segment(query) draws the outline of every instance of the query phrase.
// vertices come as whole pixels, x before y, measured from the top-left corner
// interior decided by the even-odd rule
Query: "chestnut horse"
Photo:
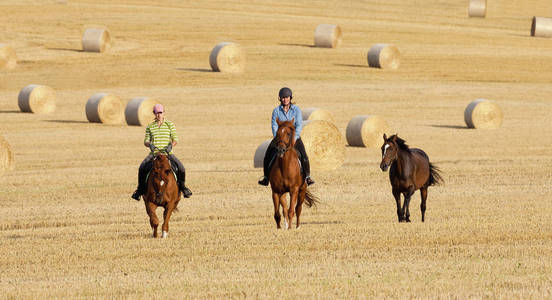
[[[154,238],[158,237],[157,228],[159,224],[159,220],[156,214],[156,210],[158,206],[164,207],[164,221],[162,227],[162,238],[168,237],[168,224],[172,213],[177,207],[178,203],[180,200],[180,193],[175,176],[171,168],[171,165],[167,155],[159,153],[153,158],[153,166],[147,181],[147,189],[144,198],[147,213],[150,219],[150,224],[153,230],[153,236]]]
[[[275,158],[269,174],[269,179],[272,191],[272,195],[274,206],[274,217],[278,229],[281,228],[280,224],[281,216],[278,208],[282,206],[284,217],[284,227],[291,230],[292,220],[295,212],[296,216],[296,228],[300,228],[300,216],[303,204],[305,201],[308,207],[316,206],[319,201],[318,198],[307,190],[307,184],[304,177],[301,173],[301,168],[297,152],[295,148],[295,133],[294,120],[281,122],[277,119],[278,126],[279,126],[275,140],[277,148],[277,157]],[[286,193],[290,193],[290,203],[289,208],[287,211]]]
[[[389,173],[389,177],[392,188],[392,193],[396,201],[398,220],[400,222],[410,222],[409,204],[411,196],[419,189],[421,196],[421,216],[422,222],[424,222],[427,194],[429,186],[438,184],[443,181],[438,168],[429,162],[429,159],[426,153],[420,149],[408,147],[404,140],[395,135],[388,137],[384,134],[383,136],[384,142],[381,148],[382,154],[382,160],[379,167],[385,172],[390,166]],[[400,198],[401,192],[404,197],[404,202],[402,208]]]

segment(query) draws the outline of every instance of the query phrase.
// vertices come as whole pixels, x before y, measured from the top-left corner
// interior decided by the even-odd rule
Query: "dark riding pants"
[[[266,150],[264,159],[263,164],[263,168],[264,176],[268,177],[272,165],[276,157],[277,153],[277,146],[276,141],[277,140],[273,139]],[[299,152],[299,157],[305,177],[310,177],[310,163],[303,143],[300,137],[295,142],[295,149]]]
[[[144,159],[140,165],[139,169],[138,180],[138,189],[140,194],[144,194],[146,189],[146,177],[148,173],[151,169],[153,165],[153,160],[154,156],[149,153]],[[177,176],[177,180],[179,187],[183,187],[185,183],[185,168],[181,162],[174,154],[170,154],[169,157],[171,164],[172,169],[174,170]]]

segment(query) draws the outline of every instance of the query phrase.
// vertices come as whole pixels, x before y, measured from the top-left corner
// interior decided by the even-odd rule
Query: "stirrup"
[[[263,177],[262,176],[260,180],[259,178],[258,184],[265,186],[268,186],[269,182],[269,181],[268,177],[264,176]]]
[[[309,186],[315,183],[314,180],[313,181],[309,175],[307,178],[306,176],[306,180],[307,186]]]

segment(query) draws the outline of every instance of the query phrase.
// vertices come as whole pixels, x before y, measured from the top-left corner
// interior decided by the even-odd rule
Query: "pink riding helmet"
[[[155,104],[153,108],[153,112],[154,114],[160,112],[164,112],[164,108],[162,104]]]

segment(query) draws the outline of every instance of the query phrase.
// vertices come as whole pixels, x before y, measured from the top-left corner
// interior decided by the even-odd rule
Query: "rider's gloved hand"
[[[150,143],[149,147],[152,152],[156,151],[155,150],[155,145],[154,147],[153,143]]]
[[[165,149],[165,150],[167,153],[167,154],[171,152],[172,150],[172,144],[170,141],[168,145]]]

